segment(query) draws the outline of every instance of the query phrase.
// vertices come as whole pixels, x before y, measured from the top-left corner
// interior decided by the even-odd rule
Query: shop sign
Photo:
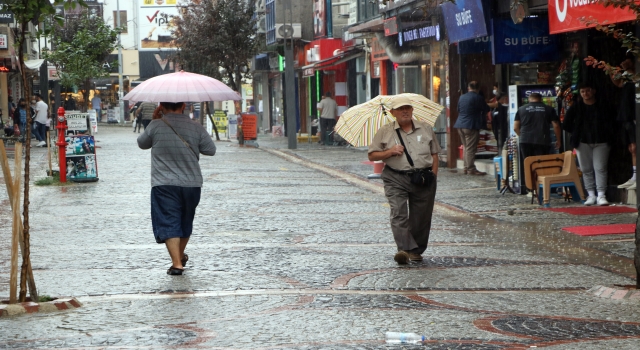
[[[450,43],[456,43],[461,41],[488,35],[483,8],[481,0],[458,0],[454,3],[447,3],[442,5],[443,12],[448,36]]]
[[[384,24],[383,22],[385,36],[389,36],[393,35],[398,34],[398,28],[397,19],[395,16],[384,20]]]
[[[14,23],[14,16],[12,12],[4,11],[0,11],[0,23]]]
[[[71,131],[85,131],[89,129],[88,125],[88,121],[89,115],[86,113],[76,113],[72,114],[65,115],[67,123],[67,129]]]
[[[434,37],[436,41],[440,41],[440,28],[439,24],[435,24],[437,25],[424,26],[416,28],[404,30],[398,35],[398,42],[399,46],[403,46],[403,44],[409,42],[421,39],[426,39]]]
[[[303,77],[311,77],[315,75],[315,71],[314,68],[308,68],[303,70]]]
[[[549,34],[547,18],[541,17],[533,18],[529,17],[519,24],[514,24],[512,20],[504,19],[493,19],[493,31],[494,35],[493,46],[493,64],[511,63],[544,62],[557,61],[559,58],[559,53],[557,40],[555,36]]]
[[[8,49],[7,37],[8,36],[4,34],[0,34],[0,49]]]
[[[146,2],[138,10],[138,34],[140,39],[139,46],[139,51],[165,49],[176,49],[173,36],[171,32],[173,27],[173,21],[172,16],[180,17],[180,12],[174,0],[171,5],[169,2],[159,1],[148,2],[144,0]]]
[[[163,74],[175,72],[175,63],[169,58],[173,55],[174,51],[164,51],[151,52],[139,51],[138,54],[139,58],[140,76],[141,79],[148,79]]]
[[[384,48],[380,45],[379,41],[375,38],[371,38],[371,60],[374,61],[388,60],[389,58]]]
[[[458,43],[458,54],[469,54],[488,53],[492,52],[492,36],[485,36],[477,38],[463,41]]]
[[[358,0],[349,0],[349,16],[347,24],[350,26],[358,23]]]
[[[613,6],[607,7],[596,3],[592,0],[549,0],[548,4],[549,18],[549,28],[551,34],[573,31],[595,26],[595,24],[588,26],[580,19],[587,19],[592,18],[600,24],[611,24],[615,23],[636,20],[635,14],[628,9],[613,8]]]
[[[48,80],[59,80],[59,77],[57,72],[57,68],[54,66],[47,66],[48,78]]]

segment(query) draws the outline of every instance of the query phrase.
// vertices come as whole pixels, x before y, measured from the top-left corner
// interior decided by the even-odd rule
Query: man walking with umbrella
[[[393,259],[399,264],[407,264],[411,261],[422,261],[422,253],[427,249],[437,184],[436,178],[438,171],[438,154],[441,150],[431,126],[424,122],[413,119],[413,102],[406,96],[395,96],[389,104],[390,112],[396,120],[383,126],[378,130],[369,146],[368,155],[370,161],[383,161],[386,165],[381,176],[384,183],[385,194],[389,202],[391,213],[390,218],[392,231],[398,249]]]

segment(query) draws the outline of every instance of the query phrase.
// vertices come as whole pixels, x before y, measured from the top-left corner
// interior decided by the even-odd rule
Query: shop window
[[[120,25],[122,28],[122,34],[128,34],[127,16],[127,12],[125,11],[120,11]],[[118,27],[118,18],[117,20],[118,11],[113,11],[113,27],[116,28]]]
[[[525,64],[515,64],[509,65],[509,85],[532,85],[530,84],[539,85],[537,84],[547,85],[555,83],[555,79],[558,73],[558,63],[527,63]]]
[[[379,12],[379,5],[377,1],[363,0],[358,0],[358,22],[362,22],[372,18],[378,16]]]

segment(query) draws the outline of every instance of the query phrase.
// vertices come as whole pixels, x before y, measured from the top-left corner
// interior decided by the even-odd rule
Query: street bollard
[[[60,182],[65,183],[66,181],[66,149],[67,143],[65,140],[67,125],[65,115],[65,111],[63,107],[59,107],[57,112],[58,116],[58,120],[56,128],[58,129],[58,140],[56,144],[59,150],[59,176]]]

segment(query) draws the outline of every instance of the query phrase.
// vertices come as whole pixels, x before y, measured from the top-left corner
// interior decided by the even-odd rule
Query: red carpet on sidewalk
[[[612,234],[630,234],[635,232],[635,224],[613,224],[609,225],[580,226],[566,227],[562,229],[571,233],[576,234],[582,236],[590,236]]]
[[[561,212],[573,215],[591,215],[608,214],[629,213],[633,213],[638,211],[634,208],[626,206],[583,206],[581,207],[553,208],[542,208],[539,210],[544,210],[556,212]]]

